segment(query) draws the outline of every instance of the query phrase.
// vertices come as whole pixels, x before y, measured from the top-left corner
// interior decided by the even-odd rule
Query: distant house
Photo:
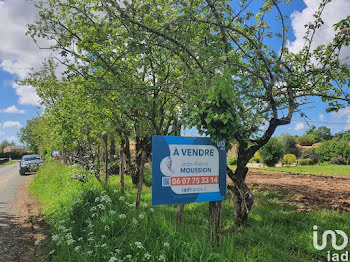
[[[3,151],[4,153],[13,152],[25,152],[25,148],[22,146],[6,146]]]
[[[299,144],[296,145],[298,149],[302,150],[309,149],[317,148],[318,146],[322,144],[323,143],[316,143],[311,146],[303,146]]]

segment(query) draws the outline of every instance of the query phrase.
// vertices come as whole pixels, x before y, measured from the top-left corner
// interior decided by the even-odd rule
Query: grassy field
[[[126,194],[122,195],[119,190],[119,177],[111,177],[109,185],[102,187],[92,176],[85,185],[72,177],[73,173],[79,172],[79,168],[66,166],[60,163],[48,162],[43,165],[30,186],[31,193],[41,202],[43,213],[52,228],[52,234],[48,243],[47,260],[52,261],[189,261],[270,261],[316,261],[325,259],[327,250],[317,251],[312,244],[313,226],[317,225],[320,231],[331,229],[338,229],[350,233],[350,215],[324,211],[316,211],[305,213],[296,212],[297,207],[280,203],[281,196],[274,192],[254,190],[256,201],[247,225],[238,228],[233,224],[234,214],[229,195],[223,203],[221,244],[218,248],[208,237],[208,203],[186,204],[182,225],[176,225],[175,218],[176,205],[159,206],[151,207],[151,188],[145,186],[142,197],[142,204],[140,210],[135,210],[136,189],[131,183],[130,177],[126,177]]]

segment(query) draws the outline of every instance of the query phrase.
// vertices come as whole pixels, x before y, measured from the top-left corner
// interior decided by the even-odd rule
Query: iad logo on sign
[[[344,231],[340,230],[327,230],[323,232],[321,240],[322,240],[322,244],[320,246],[318,243],[318,228],[316,225],[312,228],[314,229],[313,236],[313,243],[314,247],[318,250],[324,250],[327,246],[327,240],[329,235],[331,238],[331,245],[335,250],[339,251],[343,250],[347,247],[348,243],[348,237],[346,233]],[[349,252],[347,251],[339,253],[335,252],[331,253],[329,250],[327,253],[327,261],[349,261]],[[341,245],[337,245],[338,240],[338,236],[340,236],[342,240]]]
[[[152,205],[171,204],[224,200],[226,193],[226,151],[224,142],[212,144],[210,138],[196,137],[160,136],[153,136],[152,139],[152,201]]]

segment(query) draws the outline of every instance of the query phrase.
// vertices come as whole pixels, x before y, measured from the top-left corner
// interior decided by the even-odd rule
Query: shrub
[[[350,164],[350,145],[348,142],[344,141],[338,141],[335,139],[322,143],[319,147],[316,148],[316,152],[318,155],[320,161],[322,162],[327,161],[331,161],[333,157],[337,157],[341,156],[346,164]]]
[[[305,158],[307,159],[302,159],[298,160],[298,165],[313,165],[313,161],[309,158]]]
[[[299,144],[303,146],[311,146],[313,145],[315,141],[314,137],[305,135],[303,136],[301,136],[296,139]]]
[[[260,153],[258,152],[257,151],[254,155],[254,157],[252,158],[250,162],[255,163],[261,163],[262,162],[262,158]]]
[[[311,153],[313,154],[310,154],[309,158],[311,159],[314,165],[318,164],[319,158],[317,154],[315,153]]]
[[[228,165],[236,165],[237,163],[237,158],[233,157],[229,157],[227,160]]]
[[[282,157],[284,154],[283,144],[276,138],[271,138],[266,145],[262,147],[259,151],[263,160],[264,164],[271,167],[276,165]]]
[[[333,158],[332,156],[331,163],[331,164],[340,165],[345,165],[346,163],[345,159],[341,156],[334,156]]]
[[[296,162],[296,156],[293,154],[285,154],[283,157],[283,164],[288,164],[288,165],[292,164]]]

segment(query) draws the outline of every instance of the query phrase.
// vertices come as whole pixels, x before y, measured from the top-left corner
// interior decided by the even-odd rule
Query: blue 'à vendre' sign
[[[225,142],[221,141],[215,144],[211,142],[210,138],[204,137],[155,136],[152,136],[152,205],[173,204],[224,200],[226,196],[226,153]]]

